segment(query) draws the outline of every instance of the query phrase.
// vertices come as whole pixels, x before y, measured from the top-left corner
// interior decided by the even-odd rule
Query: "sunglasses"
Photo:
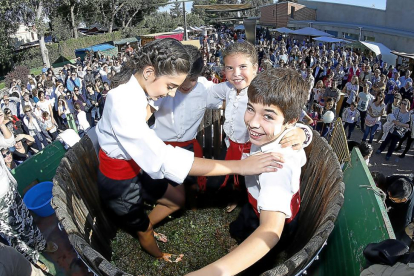
[[[80,90],[75,89],[74,91],[76,92]]]
[[[408,103],[407,102],[403,102],[400,104],[404,105],[408,105]]]
[[[11,154],[12,153],[8,150],[7,152],[3,153],[2,154],[3,158],[4,158]]]
[[[27,113],[28,113],[32,111],[31,109],[26,111],[24,112]]]

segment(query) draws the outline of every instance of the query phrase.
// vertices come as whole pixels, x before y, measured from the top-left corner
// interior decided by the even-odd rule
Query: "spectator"
[[[53,111],[52,106],[49,100],[46,100],[45,97],[44,92],[39,92],[39,101],[37,104],[37,105],[43,113],[44,111],[48,112],[48,114],[51,114],[52,123],[57,124],[53,116]]]
[[[375,153],[379,154],[386,148],[389,143],[388,153],[387,151],[386,160],[388,161],[393,153],[398,142],[405,134],[409,129],[410,112],[408,111],[410,104],[407,99],[402,100],[400,108],[396,108],[393,113],[395,119],[393,122],[395,126],[391,128],[389,133],[379,148]]]
[[[401,138],[397,147],[396,150],[397,151],[401,150],[403,142],[407,139],[408,139],[406,145],[406,146],[403,152],[399,157],[402,158],[404,158],[406,154],[410,149],[412,143],[414,139],[414,111],[412,110],[411,109],[410,114],[409,126],[408,130],[402,138]]]
[[[85,108],[85,112],[89,113],[91,114],[90,118],[92,118],[92,121],[89,122],[92,127],[95,125],[95,121],[99,120],[100,116],[99,112],[98,93],[94,91],[92,86],[90,85],[87,86],[87,91],[86,98],[89,103],[87,108]]]
[[[56,140],[57,136],[58,136],[57,125],[52,121],[51,117],[47,111],[43,111],[42,114],[43,129],[45,129],[48,133],[52,139],[52,141]]]
[[[11,109],[12,114],[18,117],[20,117],[23,115],[22,112],[20,102],[18,98],[13,97],[9,97],[7,94],[3,96],[3,100],[1,104],[1,109],[4,111],[5,108],[8,108],[10,111]]]
[[[81,87],[81,82],[79,78],[78,79],[77,74],[74,70],[71,74],[71,77],[68,78],[66,84],[67,89],[71,92],[73,92],[74,89],[77,85],[77,87]]]
[[[360,114],[356,107],[357,103],[353,102],[349,105],[351,106],[346,108],[345,109],[342,115],[342,119],[344,123],[344,128],[345,132],[347,127],[348,127],[348,132],[347,139],[350,140],[351,138],[352,133],[359,119],[360,115]]]
[[[387,195],[386,204],[390,209],[388,212],[388,216],[390,220],[392,226],[397,239],[405,243],[409,246],[411,243],[411,239],[407,236],[405,232],[405,228],[412,222],[413,218],[413,210],[414,206],[413,193],[413,184],[412,180],[407,177],[401,176],[394,176],[391,178],[387,178],[386,182],[391,182],[387,187]]]
[[[366,140],[369,135],[369,143],[371,144],[373,140],[375,133],[377,129],[380,125],[380,120],[382,115],[383,115],[385,108],[384,99],[384,95],[382,92],[378,92],[377,96],[374,101],[370,102],[368,105],[367,113],[365,121],[365,126],[366,126],[362,140],[362,141],[366,141]]]
[[[85,134],[86,134],[90,127],[90,125],[87,119],[87,117],[85,111],[82,110],[80,105],[78,104],[80,103],[75,103],[75,112],[76,110],[75,116],[77,124],[77,126],[79,130],[79,135],[82,136]]]
[[[18,119],[17,116],[13,115],[10,109],[6,108],[4,110],[4,122],[3,122],[8,128],[12,134],[21,133],[23,133],[22,123],[21,120]]]
[[[10,171],[16,167],[17,167],[17,165],[15,161],[13,160],[13,156],[11,152],[8,148],[3,148],[2,147],[1,152],[2,155],[7,168],[8,168],[9,172]]]
[[[31,152],[30,154],[29,147],[36,141],[30,135],[24,134],[18,134],[15,138],[15,142],[16,142],[15,146],[15,150],[13,152],[13,159],[16,163],[18,165],[20,164],[26,160],[31,157]]]
[[[25,124],[29,131],[29,133],[35,140],[36,145],[36,149],[40,151],[41,150],[48,145],[48,143],[47,139],[49,136],[43,129],[40,122],[33,113],[32,109],[28,106],[26,106],[24,110],[25,111],[25,115],[23,118],[23,123]]]

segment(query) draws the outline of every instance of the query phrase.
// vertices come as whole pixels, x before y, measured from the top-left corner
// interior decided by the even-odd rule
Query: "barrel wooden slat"
[[[213,155],[215,159],[218,159],[220,155],[221,151],[222,143],[222,136],[221,117],[221,111],[219,110],[213,110],[212,112],[213,128],[214,132],[213,147]]]

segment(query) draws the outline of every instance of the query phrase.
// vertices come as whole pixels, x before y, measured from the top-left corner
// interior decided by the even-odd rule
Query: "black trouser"
[[[95,121],[92,116],[91,112],[89,111],[90,112],[86,112],[85,111],[87,120],[89,123],[91,128],[95,126]]]
[[[379,149],[382,152],[386,147],[389,143],[390,143],[386,156],[389,157],[391,157],[392,153],[393,153],[398,142],[398,141],[402,138],[398,136],[393,134],[394,133],[389,133],[386,138],[382,143]]]
[[[347,139],[349,140],[351,137],[351,135],[355,127],[357,122],[351,123],[345,122],[344,126],[344,130],[346,130],[347,127],[349,127],[348,132]]]
[[[406,146],[402,154],[404,156],[410,149],[411,145],[414,140],[414,138],[411,138],[411,131],[407,131],[404,136],[400,139],[399,144],[397,148],[401,149],[403,142],[408,138]]]
[[[365,120],[367,112],[368,111],[363,111],[359,110],[360,114],[360,121],[361,129],[364,133],[365,129]]]

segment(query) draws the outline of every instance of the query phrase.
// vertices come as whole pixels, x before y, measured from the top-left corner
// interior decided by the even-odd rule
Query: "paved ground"
[[[385,160],[386,151],[380,154],[375,154],[375,151],[380,147],[380,143],[375,142],[380,134],[376,133],[374,140],[372,144],[374,151],[370,159],[370,163],[369,168],[371,172],[376,171],[382,172],[386,176],[394,174],[407,174],[414,173],[414,150],[412,144],[410,151],[406,155],[404,159],[398,157],[403,151],[394,152],[390,160],[388,161]],[[351,139],[358,142],[361,142],[363,135],[362,131],[356,128],[352,134]],[[404,150],[406,143],[405,141],[403,145],[403,150]]]

